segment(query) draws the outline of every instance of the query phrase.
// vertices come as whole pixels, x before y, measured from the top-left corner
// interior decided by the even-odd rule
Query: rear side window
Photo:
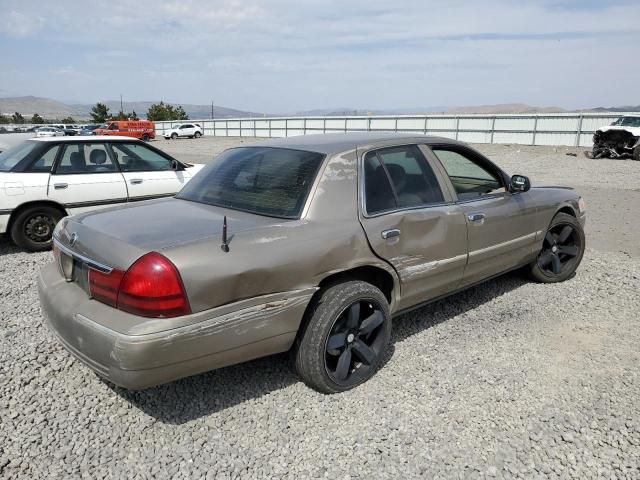
[[[60,147],[56,145],[50,148],[33,163],[31,165],[29,169],[30,172],[37,172],[46,173],[50,172],[53,166],[56,157]]]
[[[105,144],[89,143],[67,144],[55,172],[56,174],[107,173],[117,171],[117,167],[112,161],[106,150]]]
[[[299,218],[310,190],[324,157],[319,153],[280,148],[246,147],[227,150],[195,176],[178,194],[177,198],[270,216],[285,218]]]
[[[111,147],[122,170],[126,172],[145,171],[164,171],[173,169],[172,162],[168,159],[143,145],[129,144],[124,144],[112,143]]]
[[[0,153],[0,172],[6,172],[10,171],[23,160],[32,153],[35,149],[39,148],[38,142],[32,141],[26,141]]]
[[[444,198],[441,188],[433,171],[418,146],[414,145],[381,149],[367,154],[364,162],[366,211],[370,214],[379,213],[398,208],[408,208],[426,206],[443,202]]]

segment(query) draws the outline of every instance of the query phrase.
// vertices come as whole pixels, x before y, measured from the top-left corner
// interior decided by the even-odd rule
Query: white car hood
[[[614,130],[625,131],[629,132],[630,133],[634,136],[640,136],[640,127],[634,127],[617,125],[613,126],[609,125],[611,126],[606,126],[602,127],[597,130],[599,132],[605,132]]]

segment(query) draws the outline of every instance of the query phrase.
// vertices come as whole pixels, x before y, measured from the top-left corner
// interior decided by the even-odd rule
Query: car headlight
[[[578,206],[580,213],[585,213],[587,209],[587,205],[586,202],[583,197],[580,197],[578,201]]]

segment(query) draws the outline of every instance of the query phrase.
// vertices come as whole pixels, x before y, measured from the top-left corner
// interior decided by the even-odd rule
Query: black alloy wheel
[[[538,265],[544,272],[554,275],[561,275],[565,269],[569,267],[571,263],[577,256],[580,251],[580,239],[576,230],[572,225],[560,223],[554,226],[546,233],[543,244],[543,249],[538,258]]]
[[[336,320],[327,339],[325,347],[325,367],[331,380],[342,385],[347,385],[360,382],[360,380],[369,376],[369,370],[376,367],[386,345],[382,331],[385,318],[381,307],[372,299],[365,299],[356,301],[341,313]]]
[[[574,216],[564,213],[558,213],[553,219],[544,237],[539,255],[530,266],[530,273],[536,281],[547,283],[560,282],[572,277],[582,260],[585,249],[585,235],[581,224]]]
[[[358,386],[373,377],[386,355],[391,335],[392,323],[388,298],[378,287],[361,280],[349,280],[324,287],[318,292],[310,302],[293,349],[296,369],[306,384],[317,391],[329,394],[343,392]]]

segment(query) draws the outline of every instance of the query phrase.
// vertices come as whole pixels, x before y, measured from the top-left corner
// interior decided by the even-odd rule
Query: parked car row
[[[529,179],[521,175],[510,176],[477,151],[460,142],[444,138],[363,132],[295,137],[228,149],[206,167],[186,165],[142,142],[130,138],[105,136],[30,140],[16,150],[0,156],[0,217],[18,245],[40,250],[53,244],[55,261],[43,268],[37,281],[44,316],[64,347],[108,381],[130,389],[144,388],[235,363],[292,349],[298,374],[311,387],[327,394],[351,389],[373,377],[387,351],[393,316],[516,268],[525,268],[536,281],[550,283],[571,279],[581,261],[585,246],[586,203],[572,188],[531,186]],[[142,203],[132,201],[166,196]]]

